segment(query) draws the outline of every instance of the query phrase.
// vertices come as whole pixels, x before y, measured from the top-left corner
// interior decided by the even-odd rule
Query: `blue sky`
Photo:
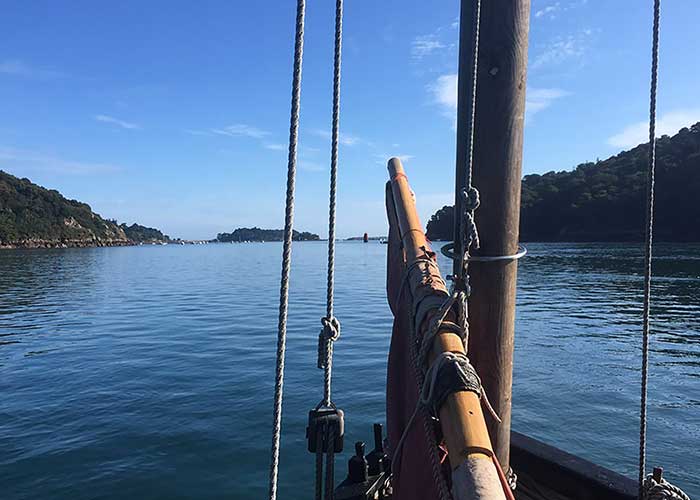
[[[7,0],[0,21],[0,168],[88,203],[102,216],[159,227],[174,237],[208,238],[240,226],[282,227],[295,4],[292,0],[249,2],[208,1],[32,2]],[[454,128],[458,1],[345,0],[338,235],[384,234],[386,226],[383,203],[386,158],[393,155],[403,156],[423,219],[451,200],[454,165]],[[604,158],[645,139],[649,76],[651,0],[532,0],[524,174],[569,169],[581,162]],[[296,228],[326,234],[334,1],[308,4],[303,84]],[[694,0],[666,0],[662,9],[659,132],[673,134],[681,127],[700,120],[700,49],[696,35],[700,3]]]

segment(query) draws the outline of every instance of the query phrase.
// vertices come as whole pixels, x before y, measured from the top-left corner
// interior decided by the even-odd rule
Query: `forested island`
[[[642,241],[644,237],[648,144],[642,144],[628,151],[622,152],[605,160],[581,164],[571,171],[549,172],[543,175],[535,174],[524,176],[522,184],[520,240],[525,241]],[[700,242],[700,205],[697,200],[700,193],[700,122],[688,128],[682,128],[674,137],[662,136],[657,141],[656,195],[654,240],[673,242]],[[454,215],[452,206],[445,206],[432,216],[427,225],[427,237],[432,240],[452,240]]]
[[[158,230],[135,224],[118,224],[116,220],[103,219],[99,214],[94,213],[89,205],[75,200],[70,200],[61,195],[58,191],[44,188],[25,178],[20,179],[0,169],[0,248],[26,247],[31,248],[109,246],[120,246],[144,243],[159,243],[169,241],[169,237]]]
[[[282,229],[263,229],[254,227],[252,228],[240,228],[236,229],[231,233],[219,233],[215,241],[222,242],[241,242],[252,241],[256,242],[271,241],[283,241],[284,233]],[[301,232],[293,230],[292,241],[320,241],[319,235],[309,232]]]

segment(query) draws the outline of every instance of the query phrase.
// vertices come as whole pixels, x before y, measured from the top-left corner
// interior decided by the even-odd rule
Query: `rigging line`
[[[336,202],[339,139],[340,91],[341,73],[343,0],[336,0],[335,25],[334,72],[333,81],[333,99],[331,145],[330,183],[329,196],[328,262],[327,271],[327,291],[326,318],[328,322],[338,325],[330,339],[327,334],[325,339],[324,382],[324,391],[323,402],[326,407],[331,405],[331,386],[333,343],[339,335],[339,325],[334,316],[334,284],[335,250]]]
[[[655,131],[656,121],[656,108],[658,73],[660,18],[660,0],[654,0],[652,53],[649,118],[649,149],[648,164],[646,222],[644,269],[643,322],[642,333],[642,363],[640,409],[639,460],[639,499],[644,499],[644,479],[646,464],[647,390],[648,376],[651,283],[652,273],[652,253],[654,214],[654,200],[656,153]]]
[[[466,100],[466,119],[464,135],[457,137],[458,144],[462,141],[466,141],[466,158],[464,159],[462,185],[456,185],[455,202],[455,248],[459,250],[460,259],[454,259],[453,274],[458,278],[456,282],[462,287],[466,288],[466,261],[469,255],[470,246],[473,242],[478,247],[478,235],[474,218],[474,210],[479,206],[479,193],[472,185],[473,156],[474,148],[474,134],[477,88],[479,46],[481,6],[481,0],[473,0],[473,7],[470,46],[471,50],[470,87],[466,90],[470,93],[464,96]],[[460,63],[466,57],[462,52],[464,39],[460,33]],[[465,10],[467,2],[463,1],[461,7],[463,11],[460,16],[460,25],[465,19]],[[465,26],[461,26],[460,30],[470,29]],[[458,88],[463,89],[458,82]]]
[[[269,500],[276,500],[277,494],[281,429],[282,406],[288,306],[290,271],[291,267],[291,252],[293,229],[294,202],[298,136],[300,109],[301,83],[303,54],[305,10],[306,4],[305,0],[297,0],[294,57],[289,142],[284,238],[280,287],[280,292],[276,362],[276,369],[271,456],[269,480]]]
[[[330,428],[328,432],[328,448],[326,454],[325,495],[325,500],[333,500],[334,496],[334,448],[335,432],[333,428]]]
[[[323,449],[321,445],[323,442],[323,427],[319,425],[317,435],[317,443],[319,443],[316,451],[315,470],[315,500],[322,500],[323,471]]]

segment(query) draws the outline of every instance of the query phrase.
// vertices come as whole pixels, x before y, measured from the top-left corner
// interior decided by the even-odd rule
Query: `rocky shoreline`
[[[42,249],[65,248],[82,248],[105,247],[132,246],[136,246],[143,243],[131,240],[113,239],[105,240],[101,239],[79,240],[56,240],[28,239],[9,242],[4,242],[0,241],[0,249]],[[144,242],[144,244],[152,243],[157,245],[161,242]]]

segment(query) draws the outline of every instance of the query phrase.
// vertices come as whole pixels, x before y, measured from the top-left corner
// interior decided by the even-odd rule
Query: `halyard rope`
[[[679,488],[668,482],[659,475],[658,482],[651,473],[645,477],[646,463],[647,398],[650,332],[650,311],[652,268],[652,259],[656,156],[656,139],[655,135],[658,74],[660,24],[660,0],[654,0],[653,15],[652,54],[649,114],[649,139],[645,241],[643,308],[642,343],[642,363],[640,409],[638,496],[640,500],[689,500],[688,496]]]
[[[291,251],[293,231],[294,201],[300,107],[304,33],[305,7],[305,0],[297,0],[295,43],[290,124],[287,179],[283,252],[280,291],[276,361],[276,369],[271,456],[269,480],[269,500],[275,500],[277,496],[282,407],[288,307],[289,283],[291,264]]]
[[[481,0],[474,0],[474,10],[472,30],[472,85],[469,96],[469,113],[465,137],[463,138],[458,137],[457,140],[467,140],[467,154],[465,168],[465,183],[461,193],[463,214],[454,214],[460,221],[459,227],[462,255],[460,255],[460,265],[456,273],[457,279],[461,286],[468,287],[467,266],[471,247],[480,248],[479,237],[474,214],[480,203],[478,190],[472,184],[472,179],[474,144],[474,131],[476,116],[476,105],[478,66],[481,6]]]
[[[323,327],[319,335],[317,365],[324,370],[324,385],[322,407],[332,407],[331,396],[332,365],[333,357],[333,343],[340,337],[340,323],[334,315],[334,285],[335,251],[336,201],[339,140],[340,95],[341,75],[343,0],[336,0],[335,21],[333,88],[330,176],[327,278],[326,316],[321,319]],[[327,437],[318,441],[318,445],[316,465],[316,499],[320,500],[323,462],[320,457],[325,450],[326,456],[325,485],[324,496],[326,500],[332,500],[334,492],[334,430],[330,426]],[[327,449],[323,450],[322,445],[325,441]]]
[[[656,111],[656,99],[658,75],[660,0],[654,0],[653,29],[649,120],[649,149],[648,164],[646,222],[644,272],[642,352],[642,363],[640,409],[639,458],[639,490],[638,494],[640,499],[644,498],[644,487],[646,451],[647,399],[648,366],[651,282],[652,268],[652,251],[654,215],[654,195],[656,152],[655,133]]]
[[[331,152],[329,203],[328,256],[327,277],[327,297],[326,316],[322,320],[324,328],[321,333],[322,340],[325,344],[325,356],[323,360],[324,376],[324,405],[329,406],[331,402],[331,382],[333,343],[340,335],[340,324],[334,316],[334,273],[335,251],[336,202],[337,180],[339,137],[340,93],[341,61],[342,47],[342,32],[343,0],[336,0],[334,69],[333,86],[333,106],[332,117]]]

